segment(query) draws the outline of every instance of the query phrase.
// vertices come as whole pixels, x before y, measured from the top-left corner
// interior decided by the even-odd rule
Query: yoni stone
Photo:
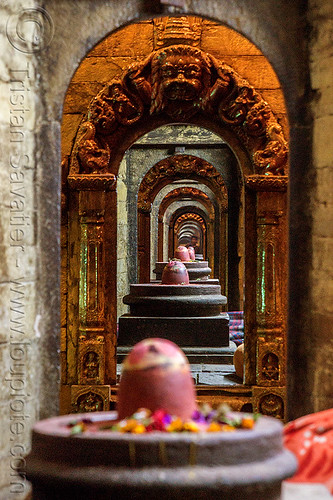
[[[195,399],[195,390],[188,360],[176,344],[166,339],[153,338],[140,341],[126,357],[122,366],[122,373],[119,386],[117,407],[119,419],[123,419],[131,415],[139,408],[149,408],[152,412],[161,409],[184,420],[189,419],[197,407]]]

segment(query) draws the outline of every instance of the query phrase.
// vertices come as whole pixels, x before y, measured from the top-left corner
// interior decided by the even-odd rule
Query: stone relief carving
[[[183,222],[188,221],[195,221],[202,226],[203,231],[205,231],[206,230],[205,223],[203,219],[200,215],[193,213],[186,213],[178,217],[174,227],[175,231],[177,231],[179,227]]]
[[[121,79],[115,78],[93,99],[89,107],[87,120],[82,126],[76,142],[74,158],[71,167],[71,172],[89,173],[106,172],[112,151],[119,143],[127,128],[137,124],[144,128],[144,117],[163,115],[173,121],[187,122],[195,115],[202,115],[228,126],[236,134],[247,149],[254,166],[254,174],[282,176],[286,171],[288,148],[281,127],[276,120],[269,106],[252,86],[238,75],[230,66],[197,48],[189,45],[172,45],[159,49],[151,54],[143,61],[132,64]]]
[[[89,334],[95,337],[88,339],[84,336],[79,337],[78,369],[78,378],[80,384],[100,384],[104,383],[105,365],[105,343],[103,335],[96,335],[95,332],[90,330]]]
[[[91,391],[88,392],[78,397],[76,406],[79,413],[91,412],[96,411],[102,411],[103,409],[103,398],[99,395]]]
[[[194,16],[183,16],[179,17],[163,17],[154,19],[154,25],[155,45],[158,47],[183,43],[187,43],[193,46],[198,46],[200,42],[202,26],[202,19]]]
[[[262,371],[263,377],[267,379],[268,380],[275,380],[275,381],[279,379],[280,371],[279,360],[277,355],[273,353],[270,352],[265,355],[262,360]]]
[[[161,50],[154,54],[151,61],[151,75],[152,89],[150,114],[159,113],[163,111],[171,118],[185,120],[196,114],[201,107],[203,102],[207,102],[207,94],[209,87],[210,71],[209,73],[210,61],[206,54],[199,49],[188,46],[180,45],[176,45]]]
[[[141,183],[138,195],[138,209],[143,212],[150,212],[154,189],[166,178],[169,182],[174,179],[178,179],[186,177],[192,177],[211,180],[215,184],[219,186],[219,194],[223,200],[227,201],[227,191],[222,177],[216,169],[206,161],[194,156],[188,155],[175,155],[159,162],[148,171]]]
[[[284,404],[283,400],[280,396],[270,393],[265,395],[260,399],[259,404],[259,410],[262,414],[273,417],[283,419],[284,417]]]
[[[286,162],[287,162],[288,150],[287,142],[284,139],[281,127],[277,122],[268,126],[267,133],[268,142],[265,149],[256,151],[254,154],[254,161],[261,171],[263,170],[267,173],[271,173],[275,175],[284,175]]]
[[[68,183],[70,187],[74,190],[80,191],[84,190],[95,191],[111,191],[116,189],[116,175],[107,173],[105,174],[75,174],[68,176]]]
[[[94,381],[98,378],[99,372],[99,361],[97,353],[92,351],[90,351],[84,356],[83,363],[82,375],[87,381],[90,380],[94,380]]]
[[[171,191],[164,197],[164,201],[166,201],[172,198],[179,198],[183,196],[186,197],[191,197],[201,199],[208,201],[209,199],[208,195],[202,191],[196,188],[188,187],[180,187],[182,188],[178,188]]]
[[[282,192],[287,190],[288,180],[288,176],[275,176],[255,175],[245,176],[246,187],[255,191],[280,191]]]
[[[102,140],[96,137],[96,132],[95,125],[89,121],[82,124],[82,136],[77,148],[77,153],[83,173],[101,173],[106,171],[107,169],[110,158],[110,150],[106,142],[103,147],[99,146]]]

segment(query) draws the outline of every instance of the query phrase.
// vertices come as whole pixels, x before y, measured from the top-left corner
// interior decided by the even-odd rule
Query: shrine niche
[[[116,396],[117,294],[117,179],[120,163],[126,150],[142,135],[164,124],[189,123],[204,127],[223,137],[238,159],[237,174],[243,194],[244,245],[245,348],[245,374],[242,387],[223,389],[218,396],[240,408],[251,403],[255,409],[284,418],[285,400],[286,313],[286,289],[287,249],[286,245],[287,211],[287,167],[288,145],[281,126],[269,105],[255,88],[229,65],[201,49],[199,43],[194,44],[191,36],[179,43],[163,45],[164,25],[157,49],[143,59],[133,63],[120,75],[111,79],[92,100],[79,127],[70,156],[68,171],[64,169],[63,205],[65,212],[63,247],[67,249],[67,260],[63,273],[67,292],[66,301],[66,351],[64,384],[74,407],[93,407],[94,394],[108,401],[114,401]],[[193,155],[176,154],[166,158],[147,170],[138,189],[138,227],[139,280],[147,281],[150,262],[149,241],[151,204],[159,189],[174,179],[193,178],[209,186],[226,210],[228,206],[228,195],[223,179],[210,163]],[[207,394],[204,387],[198,389],[201,399]]]

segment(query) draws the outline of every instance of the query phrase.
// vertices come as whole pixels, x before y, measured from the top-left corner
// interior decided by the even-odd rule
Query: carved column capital
[[[68,176],[68,183],[71,189],[79,191],[85,190],[92,191],[115,191],[116,189],[117,177],[113,174],[108,173],[104,174],[73,174]]]
[[[279,191],[283,192],[287,190],[288,180],[288,176],[274,175],[250,175],[245,177],[245,183],[247,188],[254,191]]]

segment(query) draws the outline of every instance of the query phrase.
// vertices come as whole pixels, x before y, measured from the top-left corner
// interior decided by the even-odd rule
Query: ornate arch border
[[[69,182],[76,184],[78,174],[83,182],[86,175],[95,176],[95,182],[103,182],[104,175],[112,173],[117,175],[118,163],[127,147],[140,135],[160,123],[191,122],[201,118],[216,123],[236,136],[244,148],[251,162],[252,174],[261,175],[284,175],[287,170],[288,147],[281,128],[268,104],[254,88],[228,65],[202,50],[186,45],[174,45],[152,52],[145,60],[131,65],[121,78],[115,78],[108,83],[91,102],[88,109],[87,120],[80,126],[75,143],[70,167]],[[164,69],[172,57],[196,66],[197,75],[187,77],[188,94],[184,100],[168,90],[169,79]],[[179,93],[183,96],[186,89]]]
[[[70,225],[74,240],[70,242],[72,255],[78,254],[78,263],[70,259],[69,280],[74,284],[78,278],[72,274],[75,265],[84,272],[89,268],[81,266],[90,259],[83,253],[78,242],[86,237],[86,247],[91,249],[91,260],[105,269],[105,281],[95,285],[104,300],[105,308],[96,319],[92,310],[90,319],[83,315],[71,327],[70,338],[77,338],[77,332],[83,333],[69,354],[69,368],[67,380],[70,385],[77,383],[76,356],[81,344],[98,336],[102,336],[105,355],[105,384],[115,384],[116,315],[112,300],[116,287],[116,247],[114,243],[116,233],[116,179],[119,163],[126,149],[141,135],[163,124],[179,122],[193,123],[210,127],[226,138],[239,160],[244,175],[245,197],[244,203],[246,252],[245,259],[245,299],[247,306],[245,313],[245,327],[248,334],[245,358],[245,384],[251,385],[254,399],[266,387],[284,399],[285,389],[286,327],[286,280],[287,268],[286,221],[287,199],[287,165],[288,147],[281,128],[269,106],[255,89],[229,66],[199,49],[183,45],[176,45],[155,51],[147,59],[131,66],[120,79],[113,79],[91,102],[85,122],[79,128],[70,161],[69,174],[67,178],[70,189],[79,193],[69,202],[77,207],[77,215]],[[174,103],[165,91],[162,68],[170,55],[196,61],[203,85],[197,86],[190,99]],[[75,303],[85,303],[85,283],[79,283],[69,301],[69,313],[78,318]],[[277,374],[269,378],[271,371],[266,360],[277,359]]]

